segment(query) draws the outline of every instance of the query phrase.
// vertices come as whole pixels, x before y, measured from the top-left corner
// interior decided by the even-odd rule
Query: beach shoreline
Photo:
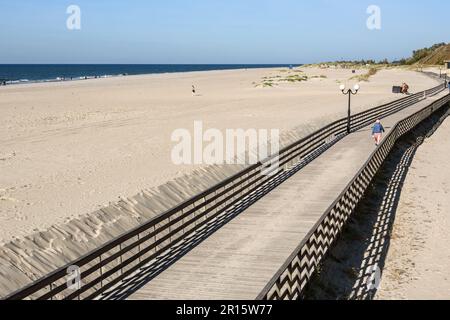
[[[0,202],[1,220],[7,234],[2,233],[2,241],[29,234],[36,227],[22,228],[32,215],[42,222],[50,210],[57,220],[51,219],[51,224],[43,224],[39,227],[44,229],[54,223],[85,214],[118,198],[131,196],[148,187],[155,187],[196,168],[170,165],[171,133],[178,128],[192,129],[194,120],[202,120],[206,126],[224,130],[230,128],[276,128],[286,133],[298,127],[307,127],[305,134],[345,114],[345,101],[336,89],[338,85],[334,78],[316,79],[296,84],[282,84],[274,88],[255,87],[254,83],[269,74],[276,74],[279,69],[258,69],[243,71],[219,71],[156,75],[134,76],[68,83],[35,84],[28,86],[12,86],[0,91],[1,100],[0,104],[3,114],[0,144],[3,150],[0,164],[7,174],[1,180],[1,189],[15,188],[12,197],[4,191],[3,198],[15,198],[21,206],[7,199]],[[141,168],[140,176],[125,182],[127,186],[115,188],[101,200],[97,196],[88,207],[73,204],[74,191],[57,182],[69,178],[73,188],[79,193],[78,202],[82,203],[90,197],[89,193],[105,186],[109,182],[96,183],[95,170],[101,171],[104,164],[110,164],[110,171],[101,174],[120,176],[126,179],[127,172]],[[380,80],[363,84],[362,92],[354,99],[354,113],[400,97],[387,92],[379,97],[380,92],[389,90],[382,75]],[[432,87],[437,83],[423,75],[400,71],[399,81],[405,76],[400,73],[416,76],[420,85],[413,86],[418,91]],[[312,69],[311,74],[338,73],[334,77],[350,78],[354,75],[348,70],[320,70]],[[158,166],[158,170],[147,170],[145,163],[149,156],[154,159],[153,164]],[[200,97],[192,97],[190,87],[193,82],[198,85]],[[61,218],[57,212],[71,207],[75,210]],[[127,166],[131,156],[139,163],[138,168]],[[11,216],[16,216],[20,231],[11,227],[14,220]],[[273,117],[274,111],[284,107],[284,113]],[[391,78],[397,71],[385,71]],[[55,201],[59,194],[66,198]],[[118,159],[121,166],[114,170]],[[154,178],[157,173],[163,173],[158,179]],[[373,93],[366,92],[374,85]],[[104,153],[97,152],[97,148],[103,149]],[[303,106],[298,107],[298,101],[302,101]],[[29,193],[37,185],[33,195]],[[166,167],[172,167],[169,174]],[[47,194],[50,199],[41,198]],[[46,183],[50,190],[45,191]],[[16,197],[23,190],[22,196]]]
[[[243,71],[249,69],[255,70],[258,69],[264,69],[289,68],[289,65],[268,65],[266,66],[257,64],[251,65],[252,64],[246,65],[202,65],[204,64],[190,65],[181,64],[175,65],[168,64],[166,65],[144,65],[136,64],[134,65],[122,65],[125,66],[141,66],[146,67],[150,66],[159,67],[190,67],[194,66],[208,68],[212,67],[211,69],[199,70],[175,71],[159,71],[139,73],[128,73],[126,72],[114,74],[102,74],[74,76],[64,76],[60,75],[54,78],[47,78],[28,80],[30,79],[4,79],[0,78],[0,85],[7,86],[23,85],[38,84],[42,83],[46,84],[53,83],[63,83],[77,81],[98,80],[112,78],[158,75],[163,75],[172,74],[177,75],[189,73],[223,71]],[[56,65],[57,66],[90,66],[94,67],[109,66],[116,66],[114,65],[98,65],[94,64],[90,65],[62,65]],[[301,67],[303,64],[293,64],[292,67]],[[47,66],[51,67],[55,65],[44,65],[37,65],[43,67]],[[0,68],[10,66],[10,65],[0,65]],[[213,68],[217,66],[217,70]],[[227,66],[227,69],[222,67]],[[14,67],[16,65],[10,64]],[[29,65],[32,66],[37,66],[35,65]]]
[[[193,121],[202,120],[206,127],[221,130],[242,128],[267,129],[278,128],[283,134],[285,143],[297,140],[320,127],[346,115],[346,101],[339,90],[339,84],[353,85],[356,81],[353,77],[364,74],[366,70],[358,70],[355,75],[348,69],[301,68],[292,71],[276,69],[229,70],[174,74],[156,74],[60,83],[52,83],[5,87],[0,90],[0,108],[5,116],[0,121],[1,140],[0,171],[5,172],[0,181],[0,207],[1,243],[0,274],[10,282],[3,286],[12,290],[30,281],[29,277],[37,277],[67,263],[156,215],[241,169],[237,166],[214,168],[202,166],[175,166],[170,159],[171,149],[174,145],[170,138],[173,131],[180,128],[192,129]],[[391,84],[403,82],[406,77],[413,91],[419,91],[436,86],[437,82],[422,74],[403,70],[382,70],[368,81],[361,83],[362,91],[353,99],[355,113],[402,97],[391,93]],[[138,212],[112,211],[107,209],[111,203],[132,201],[133,197],[142,194],[166,197],[167,201],[151,203],[148,216],[142,216]],[[11,260],[25,272],[9,281]],[[172,187],[179,190],[179,196],[168,195],[165,190],[168,181],[172,181]],[[307,81],[282,81],[296,79],[298,74],[308,77]],[[193,96],[190,90],[192,83],[198,88],[198,96]],[[188,177],[192,183],[179,183]],[[57,254],[62,248],[66,249],[64,255]],[[264,86],[269,81],[272,86]]]

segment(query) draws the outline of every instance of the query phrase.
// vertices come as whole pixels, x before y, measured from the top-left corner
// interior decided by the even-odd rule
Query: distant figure
[[[382,138],[382,134],[386,131],[385,130],[380,120],[377,120],[373,127],[372,134],[375,141],[376,146],[379,146],[380,143]]]
[[[401,93],[404,94],[408,94],[409,92],[409,86],[405,83],[403,83],[401,87]]]
[[[196,89],[194,85],[192,85],[192,95],[195,96],[196,94]]]

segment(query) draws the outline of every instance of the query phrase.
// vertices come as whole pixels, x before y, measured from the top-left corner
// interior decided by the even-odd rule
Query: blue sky
[[[450,28],[449,24],[450,2],[439,0],[416,1],[404,0],[226,0],[0,0],[0,63],[306,63],[337,59],[384,58],[395,59],[410,55],[412,50],[440,42],[450,42]],[[71,31],[66,28],[66,9],[73,3],[81,8],[81,30]],[[367,7],[373,4],[381,7],[382,29],[372,31],[366,28]]]

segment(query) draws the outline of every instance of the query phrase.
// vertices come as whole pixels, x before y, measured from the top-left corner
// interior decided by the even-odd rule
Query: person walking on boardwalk
[[[373,127],[372,134],[375,141],[377,147],[380,143],[382,138],[382,134],[386,131],[385,130],[379,119],[378,119],[374,125]]]

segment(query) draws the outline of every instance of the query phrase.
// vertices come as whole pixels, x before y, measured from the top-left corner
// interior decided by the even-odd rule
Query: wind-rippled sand
[[[173,131],[180,128],[192,130],[194,121],[203,121],[205,128],[230,129],[281,129],[285,143],[299,138],[309,132],[346,114],[346,99],[338,89],[340,83],[355,84],[351,70],[302,68],[310,78],[307,82],[283,82],[273,87],[260,87],[268,78],[283,79],[289,75],[286,70],[272,69],[220,71],[126,77],[72,82],[0,87],[0,243],[0,297],[59,267],[212,185],[242,168],[238,166],[206,168],[174,165],[170,157],[173,144],[170,140]],[[378,73],[368,82],[361,83],[362,89],[353,99],[354,112],[360,111],[401,97],[391,93],[391,86],[407,81],[413,92],[427,89],[436,85],[435,81],[421,74],[403,70],[386,70]],[[192,83],[197,87],[198,95],[193,97],[190,92]],[[359,70],[357,75],[367,71]]]

